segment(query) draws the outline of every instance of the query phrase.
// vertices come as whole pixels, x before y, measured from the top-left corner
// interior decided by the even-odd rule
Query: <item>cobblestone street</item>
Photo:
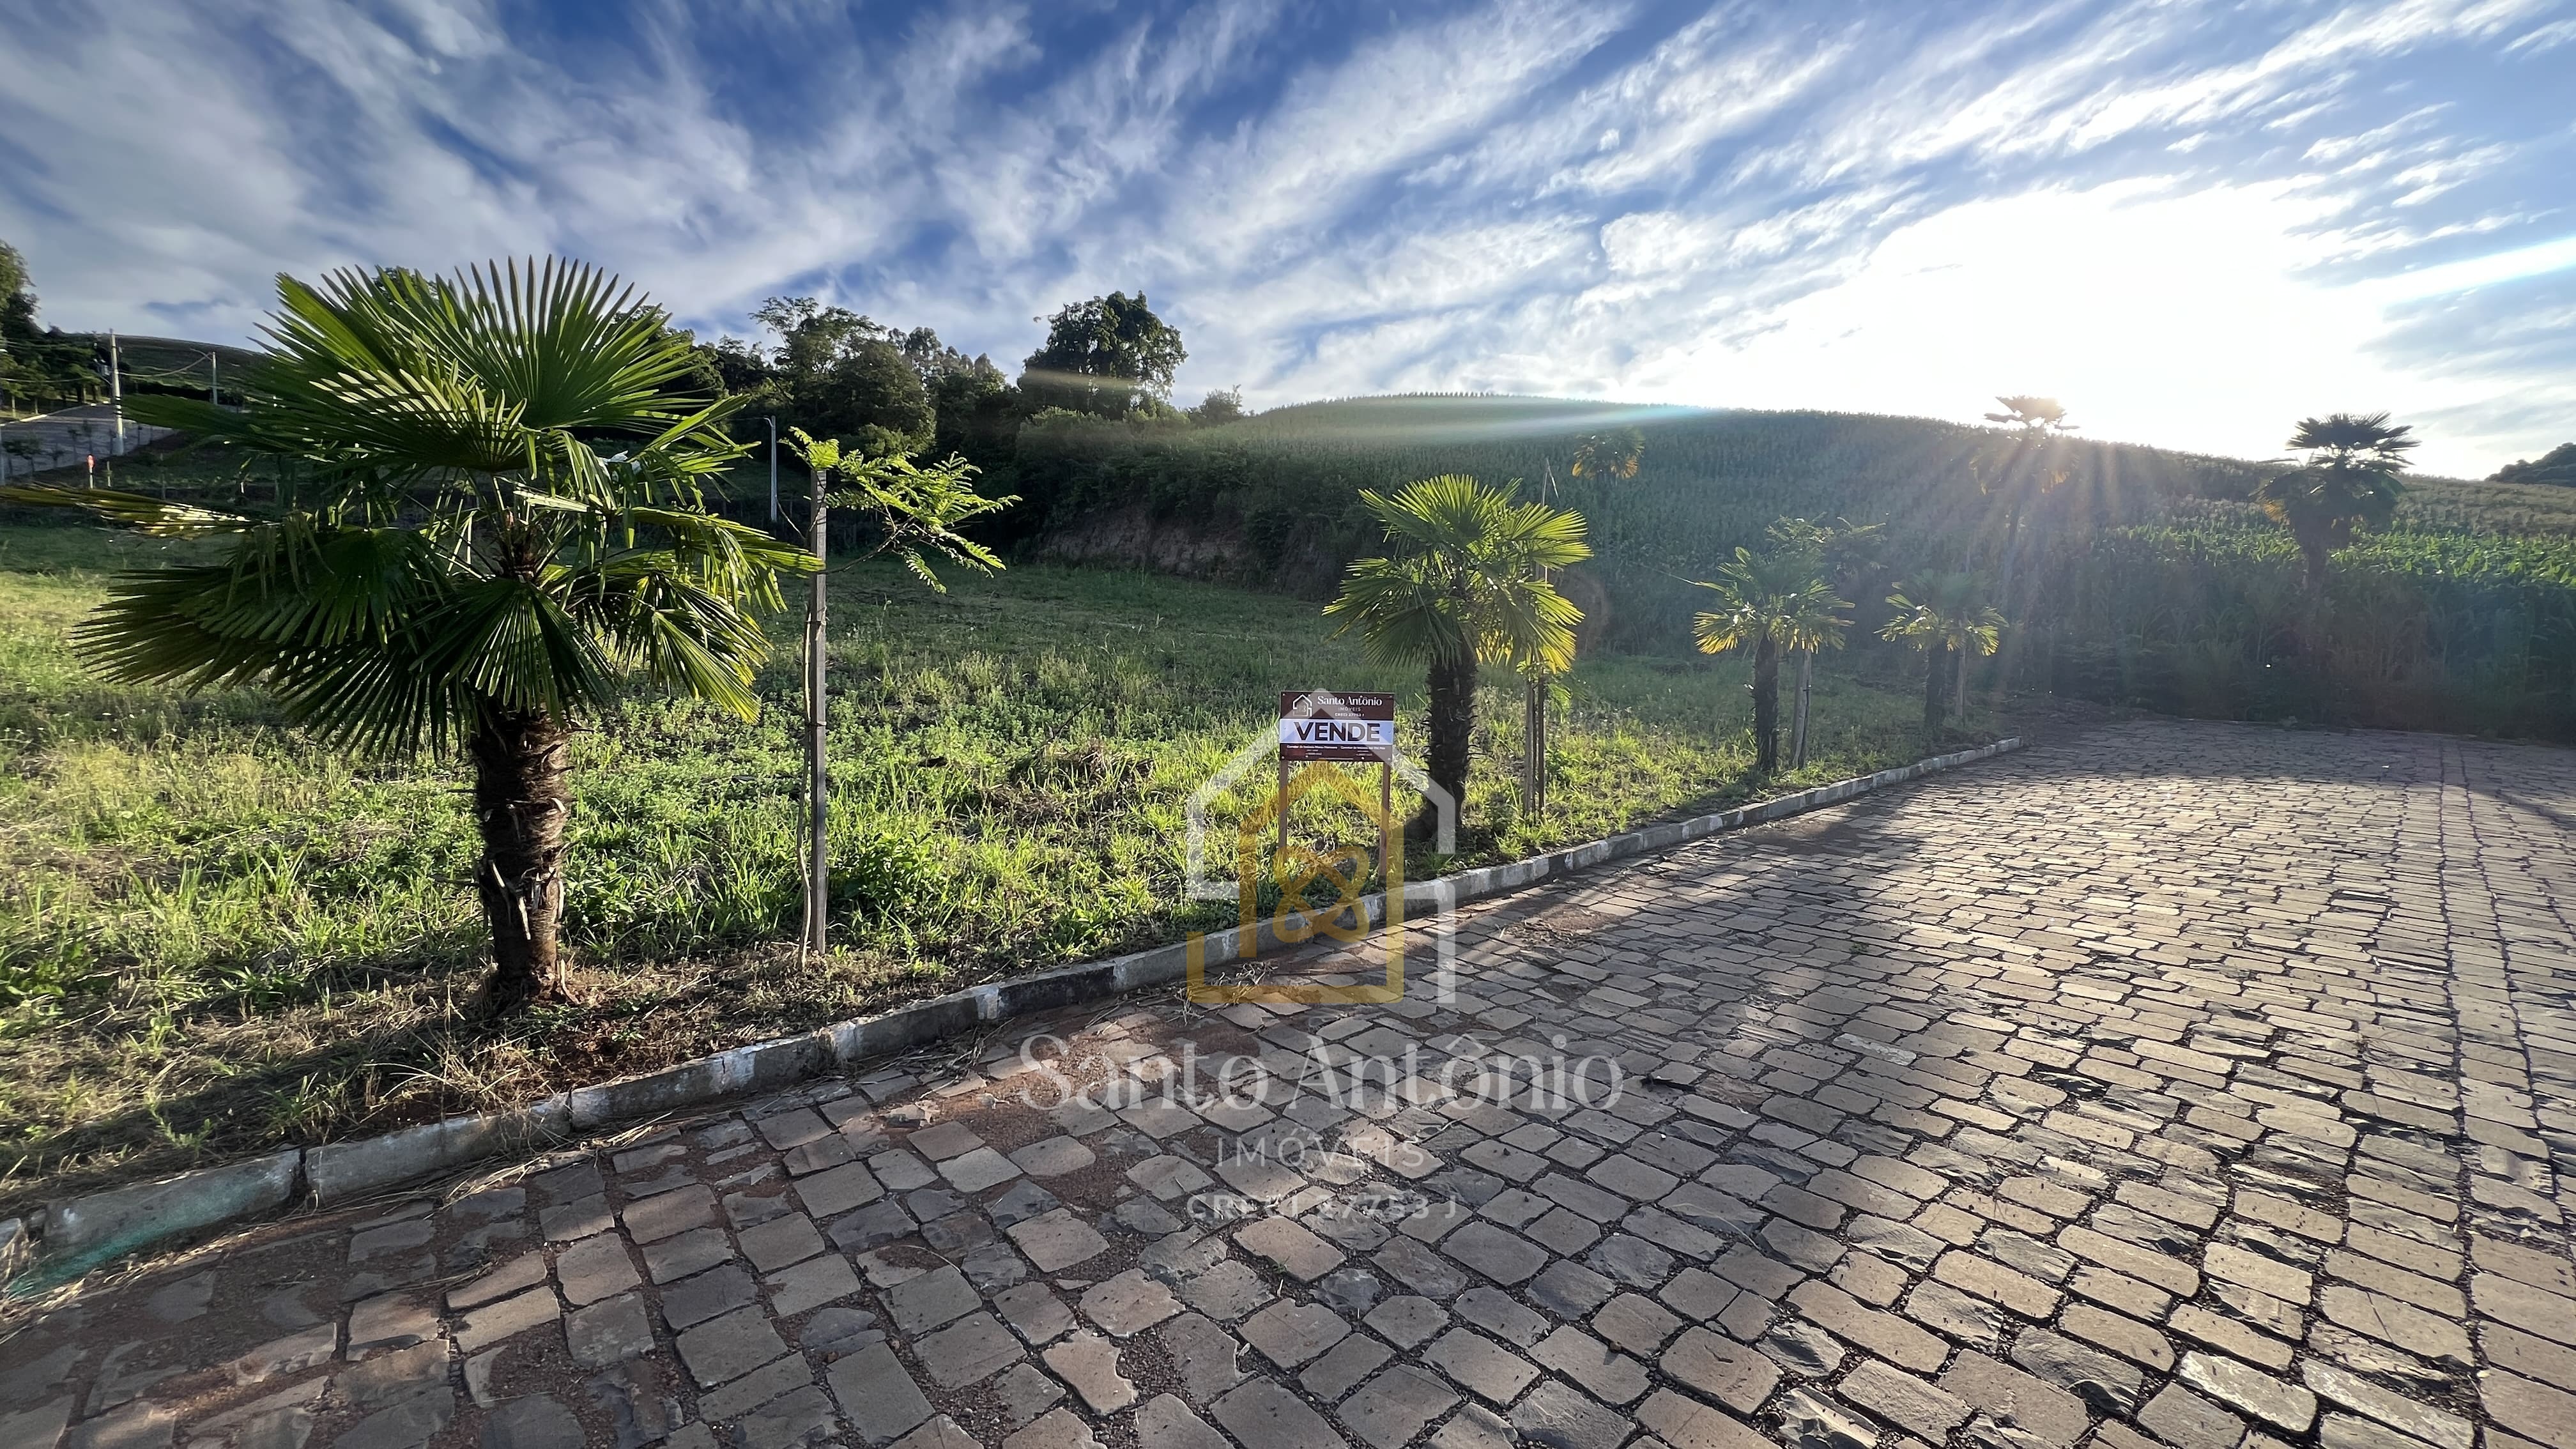
[[[1830,810],[1469,908],[1455,919],[1456,996],[1438,1003],[1420,961],[1395,1005],[1185,1007],[1176,988],[1030,1022],[929,1057],[561,1150],[442,1190],[300,1214],[83,1293],[0,1342],[0,1446],[339,1448],[792,1445],[1488,1446],[2100,1449],[2576,1449],[2576,1280],[2561,1172],[2576,1160],[2576,752],[2416,736],[2318,733],[2159,721],[2104,727]],[[1361,949],[1299,960],[1282,977],[1351,981],[1377,967]]]

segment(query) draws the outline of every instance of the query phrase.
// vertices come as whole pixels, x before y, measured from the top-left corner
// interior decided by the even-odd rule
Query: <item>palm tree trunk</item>
[[[1926,648],[1927,678],[1922,725],[1926,733],[1937,733],[1945,722],[1947,705],[1943,687],[1947,680],[1944,668],[1946,646],[1935,643]]]
[[[1964,728],[1967,722],[1969,707],[1968,675],[1971,650],[1965,646],[1959,646],[1956,651],[1958,656],[1955,698],[1960,724]]]
[[[1778,647],[1766,630],[1757,641],[1751,690],[1753,699],[1758,772],[1768,775],[1776,769],[1778,761]]]
[[[568,732],[543,711],[509,711],[486,708],[467,746],[475,768],[474,807],[485,850],[476,882],[493,941],[495,968],[489,991],[491,1008],[501,1014],[563,993],[557,931],[563,902],[562,854],[569,804],[566,786]]]
[[[2014,590],[2019,534],[2022,522],[2021,511],[2016,508],[2011,516],[1997,597],[2001,608],[2011,625],[2006,631],[1992,684],[1993,705],[1999,710],[2009,685],[2015,654],[2027,611],[2016,608]],[[1963,690],[1959,699],[1963,718],[1969,702]]]
[[[2021,527],[2021,510],[2017,507],[2010,512],[2007,535],[2001,559],[2000,580],[1997,596],[2007,612],[2012,608],[2012,592],[2018,548],[2018,537]]]
[[[1469,751],[1474,722],[1477,665],[1472,656],[1460,661],[1434,660],[1429,671],[1429,744],[1426,772],[1434,785],[1448,794],[1463,820],[1469,765]],[[1438,816],[1436,806],[1428,800],[1407,829],[1415,838],[1428,838],[1435,832]]]

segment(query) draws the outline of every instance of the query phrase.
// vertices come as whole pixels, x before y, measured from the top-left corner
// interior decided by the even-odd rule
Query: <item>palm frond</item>
[[[1356,561],[1346,573],[1344,591],[1325,612],[1343,619],[1342,632],[1360,631],[1373,657],[1393,661],[1492,659],[1555,670],[1571,665],[1581,610],[1544,577],[1545,571],[1572,566],[1591,556],[1581,516],[1542,503],[1517,501],[1512,488],[1488,489],[1465,475],[1445,475],[1411,483],[1392,495],[1362,492],[1362,503],[1379,519],[1395,555]]]
[[[568,719],[606,706],[625,673],[738,710],[754,707],[747,683],[767,647],[755,613],[780,606],[779,576],[813,567],[804,551],[704,512],[703,479],[745,452],[719,431],[732,405],[674,387],[691,365],[686,339],[668,330],[665,316],[599,269],[553,261],[491,265],[440,279],[402,270],[332,272],[313,285],[283,277],[262,363],[246,372],[241,412],[138,401],[137,410],[295,467],[314,487],[286,519],[266,523],[122,494],[29,497],[154,533],[229,535],[227,557],[123,578],[80,635],[81,647],[110,675],[192,685],[263,684],[311,727],[371,748],[446,747],[497,709]],[[954,496],[940,474],[927,527],[905,543],[997,565],[954,527],[999,502]]]
[[[1850,603],[1835,596],[1819,574],[1818,556],[1801,542],[1794,542],[1762,555],[1739,546],[1733,559],[1720,566],[1717,580],[1696,583],[1717,595],[1718,607],[1694,616],[1694,638],[1702,652],[1714,654],[1766,640],[1783,651],[1841,648],[1849,621],[1840,614]]]
[[[27,506],[72,509],[87,512],[104,522],[128,527],[152,537],[197,537],[236,532],[255,526],[252,519],[138,494],[113,490],[30,484],[0,486],[0,501]]]
[[[1911,642],[1918,649],[1954,648],[1990,655],[1997,651],[2007,620],[1986,598],[1987,582],[1981,574],[1963,571],[1925,575],[1910,593],[1900,590],[1886,601],[1897,613],[1878,631],[1884,640]]]

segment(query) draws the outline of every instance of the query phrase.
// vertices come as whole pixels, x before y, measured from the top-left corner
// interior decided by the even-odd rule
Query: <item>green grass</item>
[[[780,945],[798,917],[799,694],[783,660],[761,681],[770,707],[752,724],[692,704],[640,699],[577,740],[567,925],[585,1000],[494,1029],[457,1016],[480,976],[481,926],[467,884],[476,848],[454,767],[355,760],[308,742],[253,691],[196,695],[104,684],[82,671],[66,640],[112,568],[145,564],[171,546],[73,528],[0,527],[0,1204],[295,1139],[310,1142],[527,1097],[876,1009],[897,999],[1168,940],[1226,913],[1179,899],[1187,797],[1268,723],[1280,687],[1392,688],[1404,698],[1406,746],[1420,751],[1421,675],[1373,666],[1328,632],[1313,603],[1142,574],[1026,567],[929,595],[886,567],[834,578],[832,787],[836,954],[812,969]],[[1502,860],[1752,791],[1744,666],[1734,660],[1587,659],[1560,711],[1550,814],[1517,815],[1518,682],[1499,674],[1486,689],[1458,866]],[[1854,680],[1827,659],[1817,684],[1818,748],[1808,770],[1764,785],[1782,791],[1917,756],[1915,686]],[[1217,806],[1221,842],[1269,775],[1265,765]],[[1300,820],[1317,837],[1366,838],[1319,808]]]

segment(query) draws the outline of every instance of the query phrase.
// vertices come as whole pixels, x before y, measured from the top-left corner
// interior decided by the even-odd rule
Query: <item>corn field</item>
[[[1884,565],[1846,590],[1860,607],[1854,647],[1867,649],[1886,591],[1914,571],[1974,567],[1999,575],[2009,538],[2019,573],[2006,605],[2019,637],[1983,668],[1988,682],[2198,715],[2576,736],[2576,489],[2415,479],[2393,529],[2342,549],[2321,594],[2306,591],[2290,536],[2245,501],[2264,465],[2134,446],[2067,440],[2055,457],[2067,476],[2045,492],[1980,489],[1970,460],[1994,432],[1928,420],[1843,414],[1723,412],[1473,396],[1350,399],[1281,409],[1220,429],[1051,420],[1023,430],[1011,486],[1025,497],[1013,523],[1030,549],[1135,562],[1326,598],[1347,561],[1376,549],[1379,537],[1357,494],[1456,471],[1571,506],[1588,519],[1597,560],[1567,583],[1587,611],[1587,649],[1683,654],[1699,578],[1782,516],[1887,523]],[[1574,477],[1567,469],[1583,436],[1631,427],[1644,444],[1634,476]]]

